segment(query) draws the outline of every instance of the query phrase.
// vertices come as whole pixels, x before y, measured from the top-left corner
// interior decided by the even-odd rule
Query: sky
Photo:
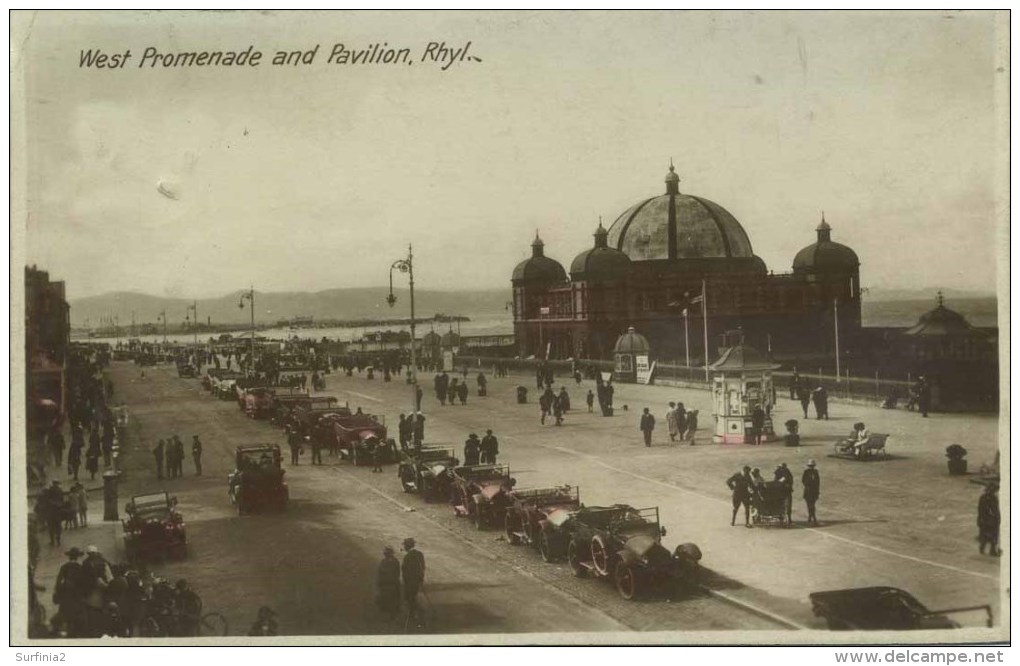
[[[589,246],[600,217],[608,224],[635,202],[665,192],[663,181],[671,158],[681,178],[680,191],[712,199],[735,215],[771,271],[787,272],[798,249],[812,242],[823,210],[834,240],[852,246],[860,257],[863,286],[995,291],[997,244],[1009,208],[1001,188],[1007,132],[1002,106],[1009,72],[992,13],[920,12],[365,12],[256,12],[20,13],[13,39],[16,80],[14,127],[24,154],[24,198],[12,221],[24,225],[24,259],[66,281],[70,299],[120,290],[202,299],[253,285],[264,292],[386,285],[390,266],[413,243],[416,286],[433,289],[509,288],[512,268],[528,255],[537,229],[547,253],[565,265]],[[147,47],[163,52],[247,49],[250,44],[265,54],[259,68],[138,68]],[[359,50],[378,42],[410,50],[412,65],[327,65],[334,43]],[[475,56],[447,68],[421,59],[428,42],[443,42]],[[133,52],[122,69],[80,68],[81,51]],[[271,66],[275,51],[308,50],[320,45],[311,65]]]

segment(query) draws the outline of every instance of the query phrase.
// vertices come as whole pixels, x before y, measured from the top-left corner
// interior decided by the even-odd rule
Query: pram
[[[769,481],[760,486],[758,491],[753,491],[751,496],[752,522],[757,525],[762,524],[777,524],[782,525],[787,524],[787,502],[790,497],[787,486],[779,481]]]

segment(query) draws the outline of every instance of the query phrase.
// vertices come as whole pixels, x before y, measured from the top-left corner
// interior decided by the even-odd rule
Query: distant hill
[[[392,309],[385,300],[389,292],[385,287],[331,289],[317,292],[255,292],[255,316],[258,323],[263,324],[296,317],[311,316],[318,320],[335,319],[346,320],[396,318],[406,318],[410,315],[408,289],[394,289],[398,302]],[[72,326],[81,327],[87,318],[92,327],[98,326],[101,318],[117,317],[121,327],[130,326],[133,312],[136,324],[155,323],[161,312],[165,310],[170,327],[183,323],[193,301],[189,299],[159,297],[135,292],[117,292],[70,300]],[[435,291],[415,290],[415,311],[418,319],[432,318],[435,314],[473,316],[505,313],[505,303],[513,297],[508,289],[493,290]],[[248,300],[239,308],[242,290],[216,298],[197,300],[198,320],[218,324],[248,322],[250,317]]]

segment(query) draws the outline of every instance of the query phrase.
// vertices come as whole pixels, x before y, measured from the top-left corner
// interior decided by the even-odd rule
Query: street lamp
[[[407,258],[395,261],[391,266],[389,275],[390,291],[386,300],[391,308],[395,306],[397,298],[393,292],[393,273],[394,269],[409,275],[410,295],[410,330],[411,334],[410,357],[412,396],[412,403],[414,411],[418,411],[417,384],[417,374],[415,348],[415,323],[413,261],[412,247],[409,243]]]
[[[162,320],[163,326],[163,343],[166,344],[167,340],[167,322],[165,308],[157,317],[157,321]]]
[[[248,293],[242,293],[239,302],[239,309],[244,309],[244,300],[248,299],[250,304],[251,316],[251,327],[250,340],[251,344],[250,353],[250,368],[251,374],[254,374],[255,360],[255,333],[254,310],[254,289],[252,285]]]
[[[188,313],[192,313],[194,315],[194,319],[192,324],[194,333],[194,341],[197,346],[197,324],[198,320],[197,315],[197,300],[191,305],[186,307],[186,322],[190,321]]]

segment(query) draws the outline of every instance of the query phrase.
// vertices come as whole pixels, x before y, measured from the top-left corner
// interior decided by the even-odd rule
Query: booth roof
[[[742,344],[726,349],[720,358],[709,366],[711,370],[726,372],[737,372],[771,370],[779,368],[781,366],[769,362],[755,348]]]

